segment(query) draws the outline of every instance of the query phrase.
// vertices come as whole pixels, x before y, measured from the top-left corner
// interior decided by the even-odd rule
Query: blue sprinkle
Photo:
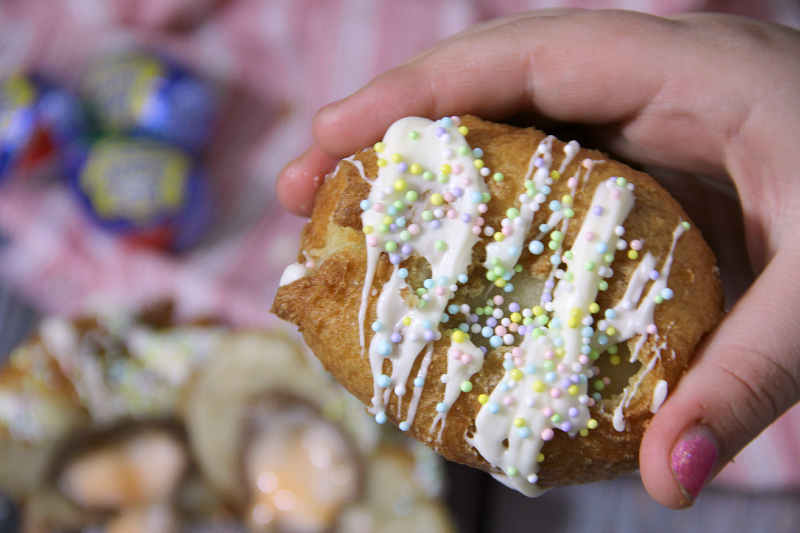
[[[438,403],[436,407],[437,412],[442,413],[446,412],[448,409],[448,405],[445,403]]]
[[[515,367],[515,365],[513,361],[511,360],[505,360],[503,363],[503,368],[507,370],[513,370]]]
[[[561,319],[558,317],[553,317],[553,318],[550,322],[550,329],[558,329],[562,327]]]
[[[518,429],[518,436],[523,439],[524,439],[529,437],[531,433],[529,428],[527,427],[523,427]]]
[[[608,336],[604,334],[601,334],[597,339],[598,343],[601,345],[606,345],[609,341]]]
[[[395,220],[395,224],[399,227],[405,227],[406,223],[406,219],[404,217],[400,217]]]
[[[479,192],[474,192],[470,195],[470,199],[472,202],[477,204],[482,203],[482,194]]]
[[[661,296],[666,300],[670,300],[673,298],[674,294],[673,290],[668,288],[664,288],[661,292]]]
[[[528,364],[525,368],[525,372],[530,375],[532,375],[536,373],[538,369],[537,369],[536,365],[532,364]]]
[[[441,125],[446,128],[452,127],[452,119],[449,117],[445,117],[440,120]]]
[[[593,328],[589,326],[584,326],[586,327],[582,328],[581,333],[582,337],[587,338],[591,337],[592,336],[594,332]]]
[[[384,341],[379,344],[377,349],[379,354],[384,356],[388,356],[392,351],[392,347],[391,343]]]
[[[514,288],[513,284],[508,283],[503,287],[503,291],[509,293],[513,291],[514,289]]]
[[[417,387],[423,387],[425,382],[425,379],[422,377],[416,377],[414,381],[414,386]]]
[[[513,270],[508,270],[510,271],[507,271],[503,274],[502,279],[504,279],[506,281],[510,280],[513,276],[514,272]]]
[[[436,287],[434,280],[430,279],[426,279],[423,283],[423,285],[426,289],[431,290]]]
[[[484,326],[481,331],[481,335],[486,338],[490,338],[493,334],[493,329],[488,326]]]
[[[580,374],[579,377],[579,382],[583,384],[584,384],[588,382],[588,379],[586,375],[584,374]]]
[[[556,254],[554,254],[550,256],[550,260],[551,264],[555,265],[559,265],[561,262],[561,257],[560,257]]]
[[[497,414],[499,411],[499,406],[495,403],[490,403],[489,405],[488,403],[488,408],[489,412],[493,414]]]
[[[409,273],[409,271],[405,268],[400,268],[398,271],[398,276],[403,279],[405,279],[408,277]]]
[[[502,392],[508,392],[510,389],[509,384],[505,382],[501,382],[498,386],[499,390]]]
[[[611,319],[615,319],[617,316],[617,312],[613,309],[607,309],[604,314],[606,318]]]
[[[515,246],[511,246],[508,251],[510,257],[515,257],[520,253],[519,249]]]
[[[544,246],[543,243],[537,240],[533,240],[529,245],[529,250],[532,254],[537,255],[541,254],[544,250]]]
[[[602,397],[600,393],[598,392],[596,392],[592,394],[592,398],[596,401],[598,402],[602,400]]]
[[[589,355],[591,353],[591,349],[590,345],[586,344],[583,344],[581,348],[581,353],[585,355]]]
[[[440,320],[441,323],[445,323],[449,321],[450,318],[448,314],[446,313],[442,313]]]
[[[550,186],[544,185],[545,186],[541,187],[540,192],[546,195],[550,194],[551,190]]]
[[[552,372],[548,372],[545,376],[545,380],[549,383],[552,383],[556,381],[557,377],[555,373],[551,371]]]
[[[473,148],[473,153],[474,157],[479,158],[483,157],[484,153],[482,149],[480,148],[475,148],[474,150]]]
[[[550,231],[550,227],[546,224],[545,225],[544,223],[539,226],[539,230],[544,233]]]
[[[469,279],[469,277],[465,274],[460,274],[458,277],[458,281],[461,283],[467,283]]]
[[[467,323],[463,323],[458,326],[458,329],[465,333],[468,333],[470,328],[468,324]]]
[[[360,205],[361,209],[365,211],[370,209],[372,206],[372,202],[366,199],[361,201]]]
[[[404,432],[409,430],[410,428],[410,426],[408,422],[404,421],[399,424],[399,429]]]
[[[563,346],[565,342],[563,338],[562,337],[558,337],[554,339],[553,344],[557,347],[563,347]]]
[[[596,252],[602,254],[604,254],[608,249],[608,245],[604,242],[598,242],[595,247]]]
[[[551,211],[556,212],[560,211],[562,207],[561,203],[557,200],[552,200],[549,204]]]
[[[376,382],[379,387],[382,388],[386,388],[390,386],[391,384],[391,378],[387,375],[380,375]]]
[[[458,305],[454,304],[452,304],[448,306],[447,310],[451,315],[456,314],[459,312],[459,308]]]
[[[423,329],[428,330],[432,329],[432,325],[431,321],[427,320],[422,321],[422,325]]]
[[[388,207],[386,211],[388,215],[393,215],[397,214],[397,208],[392,205]]]
[[[379,412],[375,417],[375,421],[379,424],[385,424],[387,421],[387,415],[383,412]]]
[[[447,286],[450,284],[449,279],[448,277],[444,276],[440,276],[437,281],[438,281],[438,284],[442,286]]]
[[[497,335],[495,335],[490,338],[490,345],[494,348],[498,348],[503,345],[503,338]]]
[[[375,332],[379,332],[383,330],[383,325],[381,322],[377,321],[374,321],[372,325],[372,330]]]

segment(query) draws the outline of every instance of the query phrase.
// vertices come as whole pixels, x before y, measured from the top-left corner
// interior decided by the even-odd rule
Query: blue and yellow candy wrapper
[[[212,211],[206,183],[192,158],[180,149],[150,140],[106,136],[89,147],[76,145],[70,149],[69,164],[70,183],[90,215],[102,228],[119,235],[134,243],[176,250],[181,250],[196,244],[204,235],[210,223]]]
[[[38,90],[31,80],[21,75],[14,75],[0,83],[0,180],[9,175],[28,155],[31,149],[36,130],[36,104],[38,100]]]
[[[217,97],[210,85],[172,62],[147,53],[136,51],[125,51],[106,55],[93,63],[82,82],[82,91],[99,129],[109,132],[143,137],[178,146],[192,153],[198,153],[209,139],[218,108]]]

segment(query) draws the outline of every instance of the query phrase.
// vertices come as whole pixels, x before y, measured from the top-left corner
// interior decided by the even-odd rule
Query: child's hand
[[[667,19],[629,12],[559,10],[529,13],[486,23],[451,38],[377,78],[350,97],[320,110],[314,124],[315,145],[282,171],[277,191],[287,209],[308,216],[318,184],[337,160],[377,141],[390,124],[403,116],[416,115],[432,118],[469,113],[496,120],[520,113],[532,113],[558,121],[584,124],[603,147],[636,162],[733,180],[741,198],[749,258],[759,278],[697,352],[691,369],[654,418],[641,446],[640,459],[643,480],[652,497],[667,507],[688,507],[706,481],[800,397],[800,285],[797,281],[800,261],[800,128],[800,62],[800,33],[780,26],[727,16],[701,15]],[[720,264],[721,269],[740,268],[742,264]]]

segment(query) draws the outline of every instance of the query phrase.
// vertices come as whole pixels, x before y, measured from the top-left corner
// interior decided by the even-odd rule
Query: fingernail
[[[671,465],[684,497],[689,501],[694,501],[708,482],[716,464],[719,454],[719,448],[717,439],[711,431],[704,426],[698,425],[686,431],[673,448],[671,456]]]

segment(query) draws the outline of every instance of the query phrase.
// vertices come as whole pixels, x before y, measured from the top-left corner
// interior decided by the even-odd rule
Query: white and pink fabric
[[[187,254],[176,256],[124,244],[93,226],[60,180],[18,180],[0,186],[0,232],[8,241],[0,249],[0,279],[18,290],[44,312],[75,314],[102,304],[136,305],[167,296],[174,299],[182,316],[215,315],[241,326],[278,327],[277,319],[268,312],[284,266],[294,261],[303,220],[281,210],[272,191],[278,170],[310,143],[310,121],[318,108],[359,88],[374,76],[444,38],[480,21],[529,9],[549,7],[615,8],[634,9],[664,15],[683,12],[721,11],[800,26],[800,4],[790,0],[376,0],[46,0],[6,0],[0,4],[0,75],[37,70],[68,86],[76,86],[84,63],[96,53],[115,47],[138,45],[164,51],[220,85],[225,96],[224,117],[203,160],[214,187],[218,218],[208,242]],[[748,448],[716,482],[749,489],[800,488],[800,408],[793,409]]]

